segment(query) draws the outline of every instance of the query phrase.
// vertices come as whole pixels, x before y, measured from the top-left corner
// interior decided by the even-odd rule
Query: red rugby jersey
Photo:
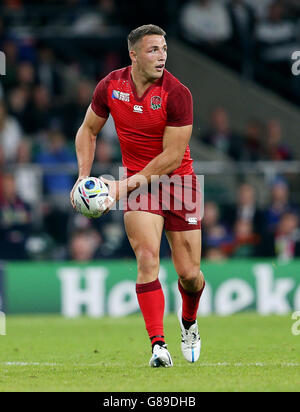
[[[184,126],[193,124],[193,103],[190,91],[165,69],[161,78],[147,89],[142,97],[138,98],[131,74],[131,66],[129,66],[112,72],[99,82],[94,92],[91,108],[99,117],[106,118],[111,114],[114,120],[121,147],[123,166],[127,168],[128,177],[140,171],[154,158],[163,151],[163,134],[166,126]],[[180,167],[170,174],[189,175],[193,173],[192,162],[189,146],[187,147]]]

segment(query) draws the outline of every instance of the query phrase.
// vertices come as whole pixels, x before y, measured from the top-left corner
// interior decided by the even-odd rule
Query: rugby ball
[[[74,201],[76,210],[80,213],[89,218],[96,218],[100,217],[103,213],[105,209],[104,204],[105,199],[108,197],[108,187],[99,178],[93,177],[89,177],[80,181],[76,188],[74,192]]]

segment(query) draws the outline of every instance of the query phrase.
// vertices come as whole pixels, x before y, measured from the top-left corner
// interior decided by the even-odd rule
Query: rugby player
[[[98,83],[83,123],[79,129],[75,141],[79,173],[78,178],[71,192],[71,201],[74,208],[73,193],[78,182],[90,175],[95,153],[96,138],[111,113],[114,120],[121,147],[123,165],[128,172],[125,179],[118,181],[104,180],[109,187],[109,197],[105,206],[107,213],[114,203],[125,198],[124,222],[127,235],[136,257],[138,269],[136,287],[137,297],[152,347],[152,355],[149,363],[151,367],[172,367],[173,362],[165,341],[163,320],[164,314],[164,296],[158,276],[159,272],[159,255],[162,232],[164,229],[170,245],[173,263],[178,276],[178,286],[182,299],[182,306],[178,314],[182,337],[181,344],[182,354],[188,362],[196,362],[200,357],[201,343],[197,321],[197,312],[201,295],[205,286],[205,280],[200,269],[201,249],[201,224],[199,202],[200,194],[199,183],[194,173],[188,144],[191,137],[193,120],[193,103],[190,91],[165,68],[167,56],[166,34],[160,27],[149,24],[137,28],[128,35],[128,48],[132,65],[112,72]],[[130,201],[130,195],[143,186],[144,192],[139,194],[139,200],[150,200],[154,195],[151,191],[151,182],[159,180],[162,176],[175,177],[184,190],[186,199],[179,199],[182,207],[173,207],[179,196],[174,187],[169,185],[168,193],[171,200],[166,208],[162,199],[163,187],[160,183],[156,195],[157,207],[153,207],[151,202],[139,202],[138,207]],[[192,198],[197,200],[192,204]]]

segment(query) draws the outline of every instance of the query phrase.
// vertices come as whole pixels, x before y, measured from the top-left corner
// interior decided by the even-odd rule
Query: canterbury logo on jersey
[[[121,101],[130,102],[130,95],[131,94],[122,92],[115,90],[113,90],[112,94],[112,98],[115,99],[117,99]]]
[[[134,112],[139,113],[143,113],[143,106],[135,105],[134,104],[133,111]]]
[[[199,220],[195,217],[190,217],[187,219],[188,223],[188,224],[193,225],[197,225],[198,221]]]

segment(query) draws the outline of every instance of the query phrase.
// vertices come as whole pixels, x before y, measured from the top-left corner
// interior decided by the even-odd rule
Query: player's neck
[[[131,74],[132,80],[134,84],[138,97],[142,97],[147,89],[154,83],[159,79],[151,79],[147,78],[140,73],[135,67],[132,67]]]

